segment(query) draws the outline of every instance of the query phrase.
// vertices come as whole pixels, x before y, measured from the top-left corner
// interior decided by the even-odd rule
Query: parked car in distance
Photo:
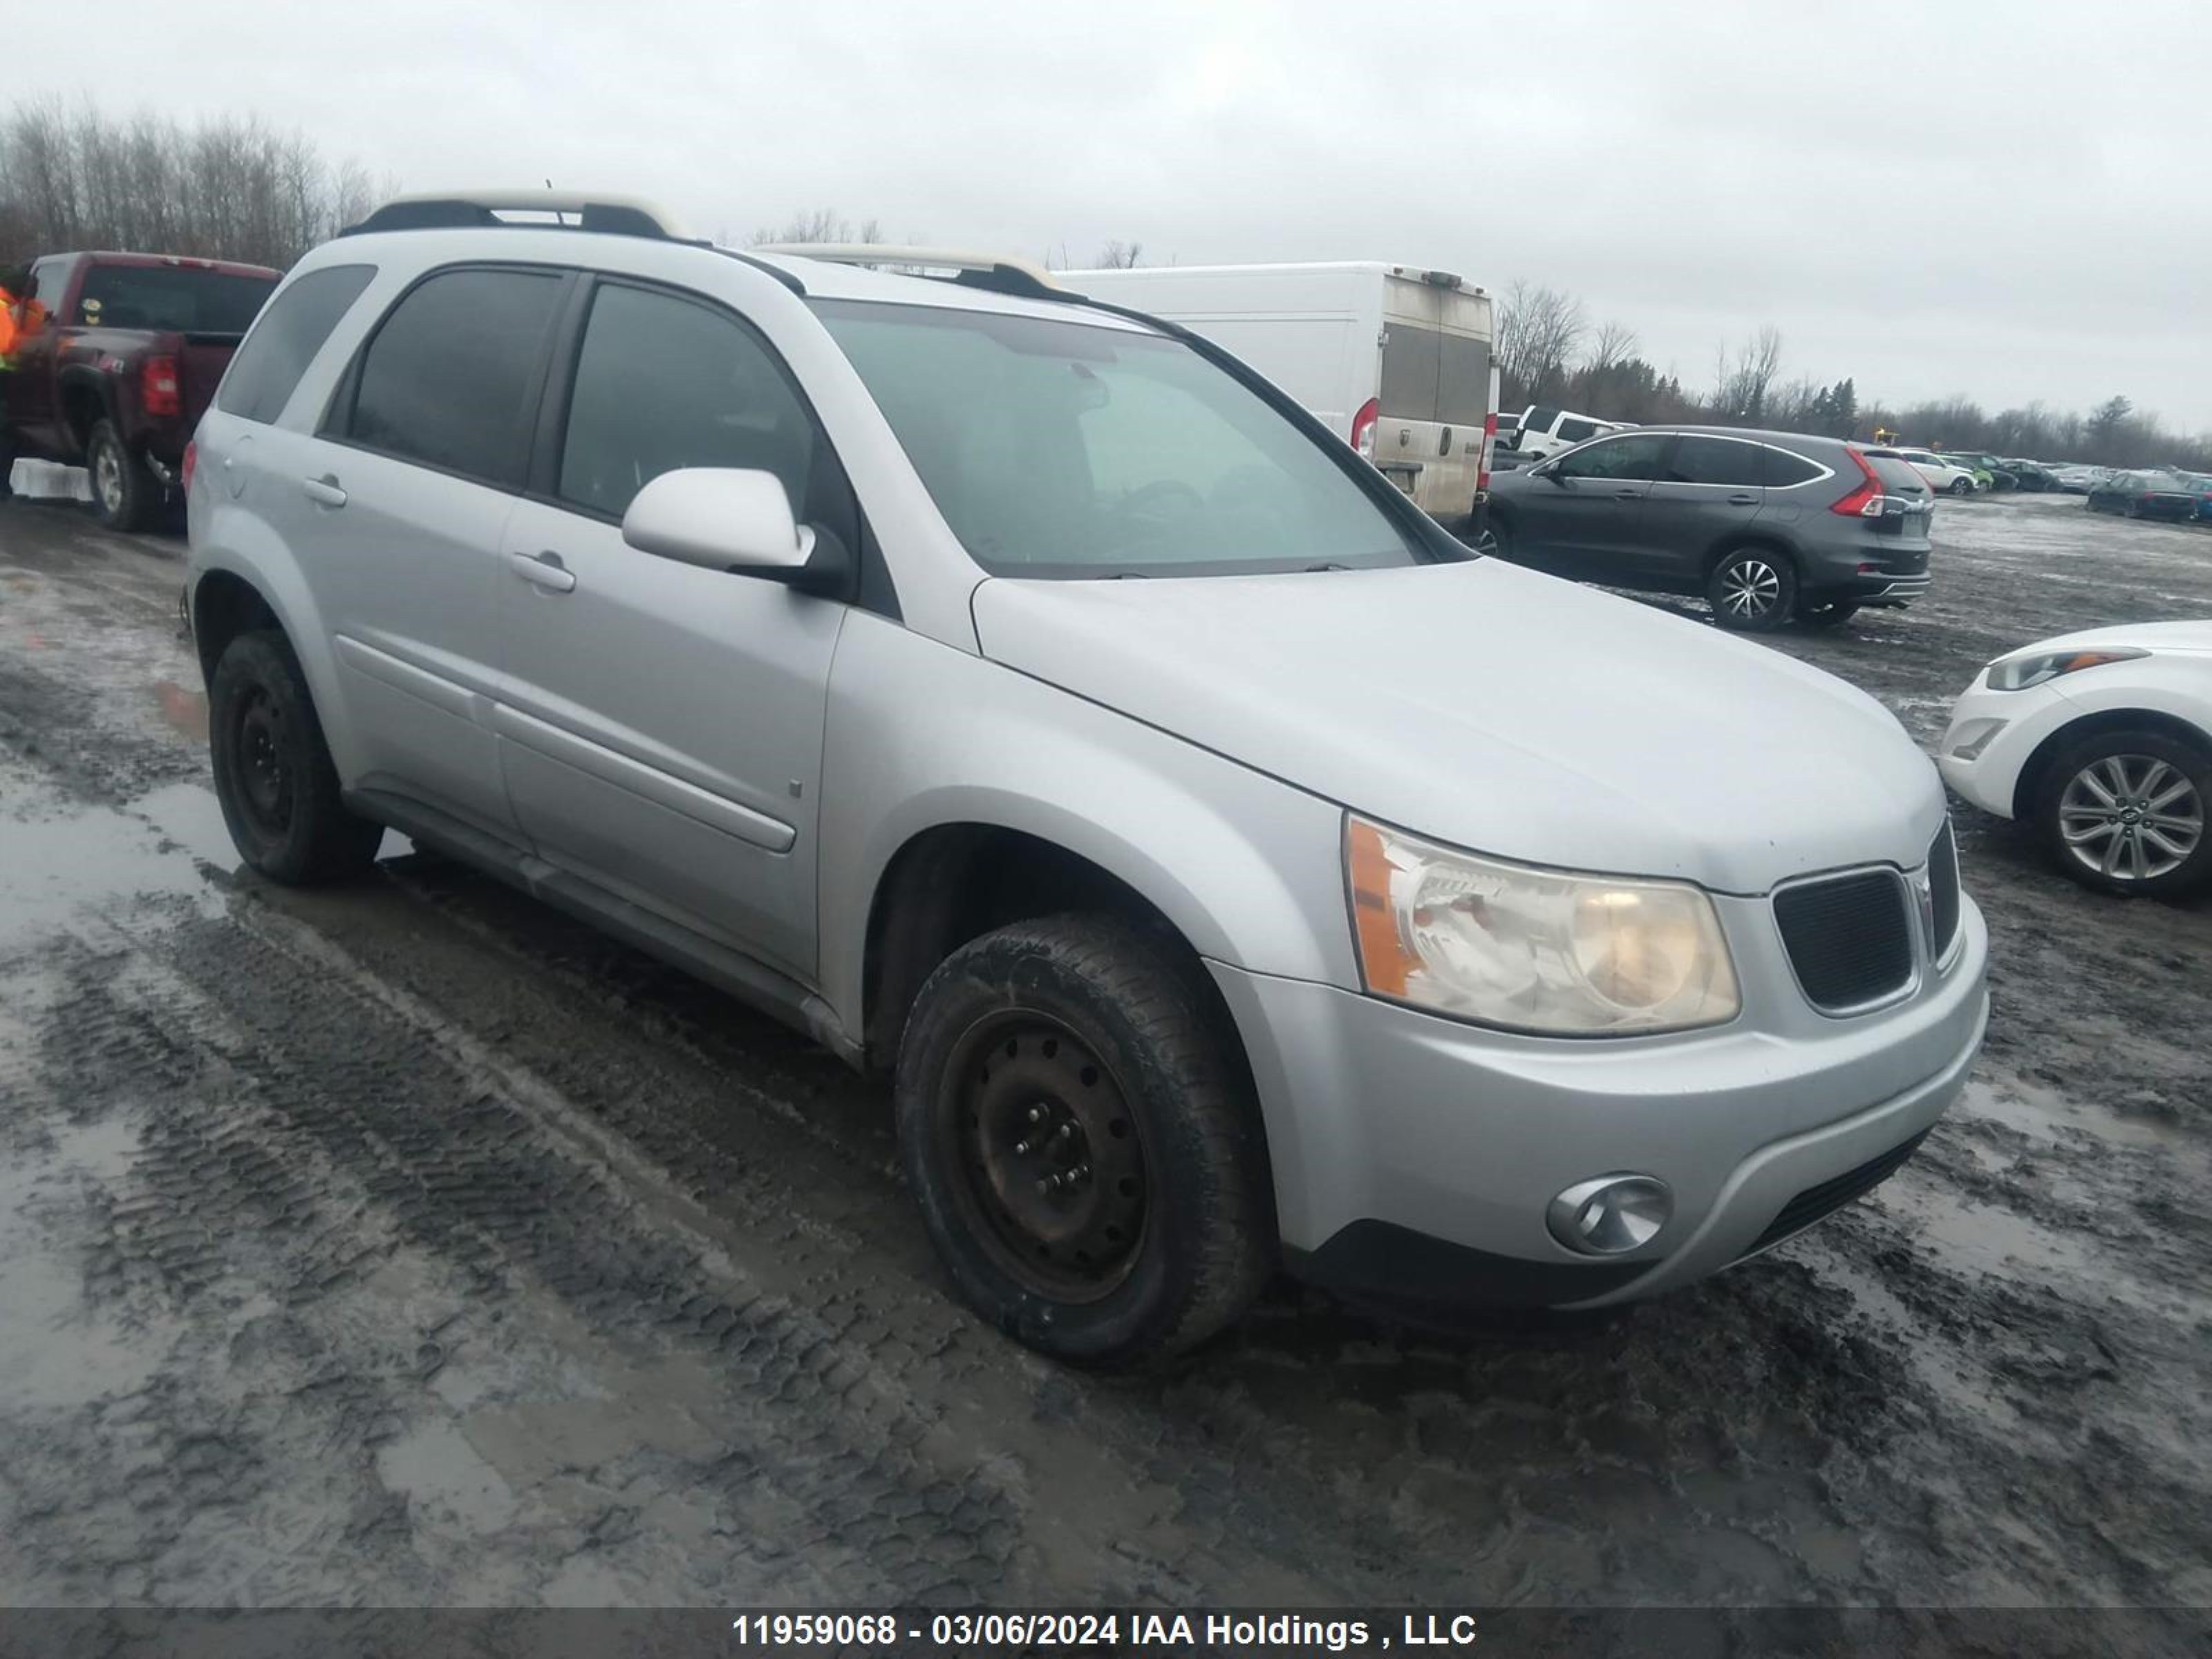
[[[397,202],[304,258],[246,342],[197,437],[187,589],[219,800],[241,856],[276,882],[341,879],[368,866],[388,824],[585,916],[811,1034],[850,1064],[888,1079],[902,1161],[949,1278],[988,1321],[1054,1356],[1106,1365],[1187,1347],[1231,1323],[1279,1267],[1407,1310],[1613,1304],[1684,1285],[1762,1251],[1900,1165],[1960,1089],[1986,1025],[1987,929],[1960,889],[1941,781],[1876,701],[1814,668],[1644,606],[1473,556],[1280,388],[1194,331],[1100,307],[1041,272],[992,255],[889,251],[924,276],[859,268],[885,249],[734,252],[690,240],[649,205],[521,191]],[[1838,457],[1835,484],[1875,500],[1874,475]]]
[[[1933,493],[1917,471],[1901,460],[1874,456],[1842,440],[1751,429],[1670,425],[1635,428],[1601,437],[1538,465],[1494,477],[1485,547],[1503,557],[1550,572],[1632,590],[1705,595],[1723,627],[1768,631],[1794,620],[1819,627],[1840,624],[1865,605],[1902,606],[1927,590]]]
[[[179,482],[186,446],[234,350],[282,274],[264,267],[179,257],[107,252],[47,255],[33,264],[33,294],[49,310],[48,325],[18,346],[15,370],[0,377],[7,429],[22,456],[87,468],[94,513],[110,527],[132,531],[148,524]]]
[[[2112,475],[2110,469],[2087,465],[2067,465],[2053,470],[2058,489],[2064,493],[2085,495]]]
[[[2212,620],[2110,626],[2045,640],[2006,654],[1986,666],[1958,700],[1938,750],[1938,765],[1950,787],[1985,811],[2032,825],[2059,869],[2085,885],[2121,895],[2178,896],[2212,880],[2212,840],[2206,836],[2207,807],[2212,807]]]
[[[1869,447],[1863,452],[1870,458],[1893,459],[1906,462],[1932,489],[1952,496],[1966,497],[1988,487],[1984,479],[1978,473],[1935,452],[1917,448]]]
[[[1984,453],[1946,451],[1942,453],[1943,458],[1975,473],[1978,485],[1985,489],[2002,491],[2017,488],[2018,478],[2007,464],[1996,457]]]
[[[1483,289],[1450,273],[1413,266],[1371,262],[1203,267],[1174,266],[1065,271],[1058,279],[1077,291],[1175,321],[1237,354],[1349,441],[1432,517],[1451,528],[1466,526],[1486,489],[1488,423],[1494,407],[1492,301]]]
[[[2002,464],[2014,477],[2019,489],[2027,493],[2050,493],[2059,487],[2053,470],[2040,463],[2021,459],[2007,459]]]
[[[2201,498],[2180,475],[2168,471],[2147,470],[2117,473],[2089,489],[2086,501],[2090,511],[2114,513],[2130,518],[2185,522],[2195,516]]]
[[[1626,423],[1607,422],[1596,417],[1548,406],[1529,405],[1519,417],[1516,446],[1524,465],[1603,434],[1627,429]]]
[[[2182,475],[2186,487],[2196,498],[2196,504],[2191,515],[2192,522],[2212,522],[2212,476],[2191,473]]]

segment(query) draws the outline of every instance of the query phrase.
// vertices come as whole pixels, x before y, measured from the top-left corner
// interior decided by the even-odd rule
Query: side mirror
[[[1565,487],[1571,481],[1561,472],[1556,463],[1547,463],[1534,469],[1536,475],[1544,478],[1559,487]]]
[[[624,542],[640,551],[700,568],[758,577],[815,593],[842,591],[849,573],[850,556],[836,538],[796,523],[783,483],[767,471],[692,467],[664,473],[649,481],[634,498],[621,523]]]

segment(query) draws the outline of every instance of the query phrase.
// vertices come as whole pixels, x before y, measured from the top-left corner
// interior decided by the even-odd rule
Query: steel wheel
[[[1734,562],[1721,572],[1720,588],[1724,614],[1735,619],[1756,620],[1770,616],[1776,610],[1782,590],[1781,578],[1773,566],[1762,559],[1746,556]]]
[[[2153,881],[2178,869],[2196,853],[2205,834],[2205,804],[2192,780],[2167,761],[2148,756],[2116,753],[2091,761],[2068,781],[2058,803],[2058,826],[2067,853],[2088,870],[2110,880],[2125,883]]]
[[[1103,1297],[1122,1281],[1136,1258],[1147,1221],[1148,1182],[1136,1121],[1118,1082],[1088,1046],[1057,1019],[1033,1009],[1018,1009],[979,1021],[962,1037],[950,1059],[936,1126],[960,1175],[957,1200],[976,1236],[1010,1275],[1057,1301],[1079,1304]]]
[[[239,702],[236,747],[240,803],[258,830],[272,839],[281,838],[290,824],[293,803],[292,778],[284,759],[285,729],[283,713],[264,687],[252,688]]]

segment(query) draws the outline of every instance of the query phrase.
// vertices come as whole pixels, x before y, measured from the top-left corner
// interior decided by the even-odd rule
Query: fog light
[[[1547,1207],[1547,1224],[1553,1237],[1565,1248],[1586,1255],[1614,1255],[1633,1250],[1654,1238],[1672,1215],[1672,1196],[1667,1184],[1652,1176],[1618,1173],[1582,1182],[1559,1193]]]
[[[1976,758],[2008,723],[2004,718],[1973,720],[1960,725],[1946,736],[1944,747],[1952,757],[1971,760]]]

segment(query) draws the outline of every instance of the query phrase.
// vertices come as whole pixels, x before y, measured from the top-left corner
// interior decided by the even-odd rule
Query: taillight
[[[1863,482],[1848,494],[1833,503],[1830,510],[1838,515],[1876,518],[1884,511],[1885,499],[1881,480],[1858,450],[1847,445],[1844,451],[1856,465],[1863,475]]]
[[[1486,415],[1479,462],[1477,484],[1478,493],[1486,492],[1490,482],[1492,464],[1498,429],[1498,414],[1493,410]]]
[[[179,385],[177,358],[158,355],[146,359],[142,368],[141,403],[146,415],[173,417],[180,412]]]
[[[180,482],[183,489],[188,495],[197,466],[197,441],[188,441],[184,452],[180,470]]]
[[[1379,418],[1379,401],[1370,397],[1360,408],[1355,416],[1350,432],[1350,441],[1356,451],[1364,458],[1372,460],[1374,453],[1376,428]]]

